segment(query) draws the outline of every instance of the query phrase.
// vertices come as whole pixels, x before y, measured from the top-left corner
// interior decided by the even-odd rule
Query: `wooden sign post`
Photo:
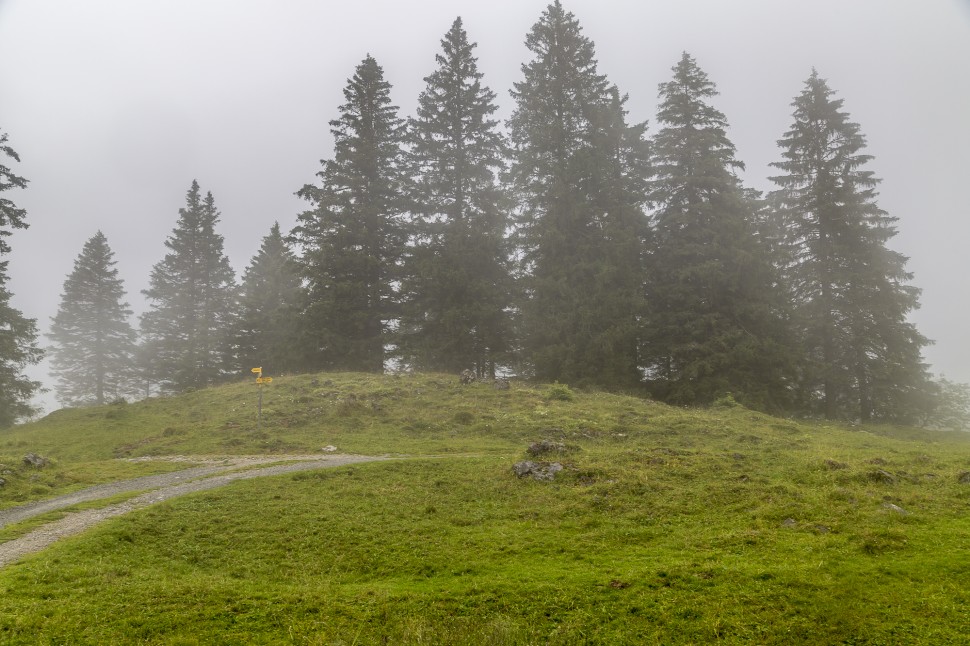
[[[258,407],[257,430],[261,430],[262,395],[262,385],[266,383],[272,383],[272,377],[262,377],[262,367],[251,368],[251,372],[257,375],[256,381],[258,392]]]

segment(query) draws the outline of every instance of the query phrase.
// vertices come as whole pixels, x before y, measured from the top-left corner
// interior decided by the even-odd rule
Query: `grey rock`
[[[499,378],[494,381],[493,386],[494,390],[510,390],[510,382],[506,379]]]
[[[789,528],[794,528],[797,524],[797,522],[792,518],[786,518],[781,524],[782,527]]]
[[[897,477],[890,473],[881,469],[869,472],[868,477],[870,481],[883,483],[886,484],[895,484],[897,481]]]
[[[962,471],[958,476],[958,482],[962,484],[970,484],[970,471]]]
[[[470,384],[476,380],[476,375],[472,370],[466,369],[460,373],[459,378],[461,384],[464,385]]]
[[[834,460],[830,459],[826,459],[823,464],[830,470],[840,470],[848,468],[848,464]]]
[[[882,505],[884,509],[897,513],[901,515],[909,515],[909,512],[901,507],[893,503],[886,502]]]
[[[23,458],[24,465],[36,468],[43,468],[49,464],[49,460],[45,457],[36,454],[31,452],[26,454]]]
[[[561,471],[563,467],[560,463],[556,462],[551,463],[547,462],[522,461],[513,465],[513,471],[520,479],[531,475],[535,480],[542,481],[550,481],[554,480],[557,473]]]

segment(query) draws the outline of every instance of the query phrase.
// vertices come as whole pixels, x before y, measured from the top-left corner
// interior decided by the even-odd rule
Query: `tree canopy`
[[[521,304],[524,350],[537,378],[609,386],[632,386],[640,381],[637,350],[639,318],[642,314],[643,240],[647,228],[643,211],[649,167],[644,124],[626,124],[625,98],[598,70],[592,41],[583,35],[578,20],[557,1],[549,5],[527,36],[526,45],[534,58],[522,66],[523,78],[511,92],[517,106],[508,124],[512,146],[510,174],[518,203],[517,236],[522,263],[524,299]]]
[[[673,69],[673,79],[660,85],[659,130],[653,141],[653,166],[656,173],[652,189],[654,235],[647,282],[649,308],[643,335],[644,361],[656,395],[676,404],[707,404],[728,393],[751,406],[781,410],[786,404],[793,353],[785,349],[789,342],[782,315],[783,304],[770,258],[756,234],[755,204],[748,198],[735,171],[743,167],[727,134],[727,118],[708,102],[718,94],[715,86],[687,52]]]
[[[374,58],[369,55],[357,66],[344,91],[345,103],[339,107],[340,116],[329,123],[334,140],[334,155],[317,174],[322,185],[305,185],[297,194],[310,202],[313,208],[301,214],[292,235],[302,250],[302,271],[308,290],[303,319],[306,356],[314,369],[337,369],[379,372],[384,369],[390,322],[398,317],[398,297],[396,288],[406,237],[402,192],[404,185],[403,154],[404,124],[390,98],[390,84],[384,80],[383,71]]]
[[[485,86],[465,30],[459,17],[441,42],[441,52],[436,55],[437,69],[425,79],[426,87],[419,97],[416,117],[409,121],[410,202],[413,215],[411,242],[405,256],[402,318],[398,337],[405,363],[419,368],[455,372],[472,368],[480,377],[494,376],[496,364],[509,363],[512,345],[510,251],[506,236],[511,203],[498,178],[505,165],[506,145],[493,116],[496,111],[495,94]]]
[[[854,417],[866,422],[874,418],[902,420],[926,390],[927,378],[920,351],[928,342],[906,318],[918,305],[919,290],[907,283],[913,276],[905,269],[906,257],[885,245],[896,234],[895,221],[876,202],[878,180],[866,166],[872,157],[864,153],[866,141],[858,124],[852,122],[826,81],[813,71],[800,95],[794,99],[793,123],[780,141],[782,160],[773,164],[784,173],[771,179],[780,186],[774,195],[786,257],[784,267],[803,359],[800,389],[806,410],[820,412],[829,418]]]

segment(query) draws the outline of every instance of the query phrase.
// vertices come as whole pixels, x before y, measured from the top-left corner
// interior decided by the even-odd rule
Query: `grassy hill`
[[[741,643],[964,644],[970,631],[969,485],[959,480],[970,467],[970,436],[905,429],[795,423],[729,405],[703,410],[681,409],[614,394],[575,392],[561,385],[461,386],[452,376],[327,374],[278,378],[264,389],[262,425],[256,428],[254,384],[241,383],[170,398],[53,413],[39,422],[0,432],[0,461],[12,471],[0,493],[0,508],[109,480],[175,468],[171,463],[122,461],[117,458],[164,455],[313,453],[330,444],[342,452],[392,456],[401,459],[239,482],[218,490],[191,495],[113,520],[0,571],[0,643],[600,644]],[[546,439],[566,444],[566,451],[547,457],[566,466],[551,483],[517,478],[511,470],[532,442]],[[39,471],[19,465],[27,450],[52,458],[52,465]]]

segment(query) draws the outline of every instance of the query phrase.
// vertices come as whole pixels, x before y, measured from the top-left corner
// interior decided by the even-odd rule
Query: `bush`
[[[547,400],[568,401],[572,401],[574,398],[574,393],[568,386],[557,382],[550,386],[546,394]]]

